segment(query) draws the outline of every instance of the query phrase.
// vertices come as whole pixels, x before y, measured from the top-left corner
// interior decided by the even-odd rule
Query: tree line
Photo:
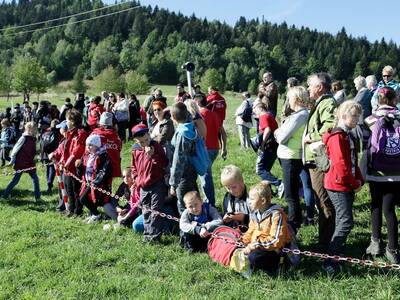
[[[145,6],[115,15],[77,24],[72,24],[82,19],[116,11],[122,8],[139,6],[139,2],[128,2],[118,7],[114,6],[104,10],[70,18],[67,26],[39,31],[43,25],[26,28],[38,30],[28,33],[18,34],[22,29],[10,28],[14,26],[38,22],[104,7],[104,3],[98,0],[91,1],[87,0],[14,0],[9,3],[4,2],[0,4],[0,28],[6,30],[0,31],[0,63],[4,69],[14,66],[22,56],[35,58],[50,84],[60,80],[69,80],[78,75],[88,79],[94,78],[110,67],[121,75],[133,70],[136,76],[144,76],[151,82],[161,84],[173,84],[186,78],[180,67],[185,61],[193,61],[196,65],[194,80],[199,83],[204,76],[219,79],[220,88],[238,91],[248,90],[255,91],[261,74],[267,70],[272,72],[283,90],[287,78],[293,76],[303,82],[311,72],[327,71],[336,79],[343,80],[350,93],[353,87],[352,82],[355,76],[373,74],[379,77],[381,69],[385,64],[399,68],[399,49],[395,42],[382,40],[371,43],[365,37],[357,38],[348,35],[344,28],[335,35],[305,28],[289,27],[286,23],[275,24],[257,19],[247,20],[242,16],[233,27],[224,23],[198,18],[194,15],[188,16],[155,7]],[[67,20],[61,20],[47,25],[61,24]]]

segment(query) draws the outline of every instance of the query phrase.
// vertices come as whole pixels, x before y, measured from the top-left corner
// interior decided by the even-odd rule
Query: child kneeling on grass
[[[218,226],[222,224],[222,219],[217,210],[208,203],[204,203],[197,191],[192,191],[185,194],[183,199],[186,208],[181,215],[179,227],[180,227],[180,243],[182,247],[191,252],[199,252],[207,250],[207,242],[213,230]]]
[[[253,269],[260,269],[270,274],[275,274],[279,270],[279,266],[282,256],[281,250],[292,240],[289,227],[287,221],[287,217],[283,209],[279,206],[271,203],[271,189],[268,181],[263,181],[250,189],[248,202],[251,210],[249,229],[242,237],[242,242],[246,247],[242,250],[248,257],[250,264]]]
[[[112,172],[111,161],[105,148],[101,144],[101,138],[97,135],[91,135],[86,140],[86,147],[87,149],[83,157],[83,161],[78,159],[75,163],[78,173],[83,173],[82,179],[89,184],[106,190],[111,192]],[[106,213],[110,218],[117,219],[117,214],[115,209],[109,202],[109,196],[99,191],[88,185],[82,184],[79,201],[90,210],[90,216],[84,221],[88,224],[96,222],[100,220],[100,214],[97,208],[99,206],[103,206]]]
[[[37,125],[33,122],[29,122],[25,124],[25,130],[22,136],[18,140],[13,149],[10,156],[11,158],[10,165],[14,165],[14,170],[18,171],[26,168],[35,167],[34,158],[36,154],[36,139]],[[39,179],[37,175],[36,168],[32,170],[26,171],[31,177],[33,182],[34,190],[35,201],[39,201],[41,195],[39,183]],[[12,190],[18,183],[21,177],[23,172],[16,173],[4,192],[2,198],[8,199]]]

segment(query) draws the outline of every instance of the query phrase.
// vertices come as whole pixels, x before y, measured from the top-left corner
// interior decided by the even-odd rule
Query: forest
[[[260,79],[260,74],[267,70],[272,72],[283,90],[287,78],[293,76],[303,81],[313,72],[328,71],[334,79],[342,80],[349,92],[354,92],[352,82],[355,76],[374,74],[380,79],[380,72],[383,66],[388,64],[399,68],[399,47],[392,41],[368,41],[366,37],[355,38],[347,34],[344,28],[335,35],[306,28],[289,27],[286,23],[276,24],[257,19],[248,20],[242,17],[233,26],[217,21],[210,21],[192,16],[186,16],[157,7],[143,6],[137,1],[131,1],[107,7],[101,0],[24,0],[8,2],[3,1],[0,5],[0,63],[3,70],[12,66],[19,58],[28,56],[36,59],[51,84],[64,80],[71,80],[76,72],[82,73],[85,79],[93,79],[110,65],[122,75],[132,70],[147,77],[150,82],[160,84],[174,84],[185,79],[181,66],[185,61],[193,61],[196,65],[194,79],[199,82],[207,70],[220,78],[224,89],[236,91],[254,91]],[[66,17],[54,22],[46,22],[34,26],[14,28],[18,26],[45,21],[62,17]],[[71,15],[92,10],[96,11],[67,18]],[[114,12],[115,14],[104,17],[99,16]],[[89,21],[82,20],[97,17]],[[120,9],[125,11],[117,14]]]

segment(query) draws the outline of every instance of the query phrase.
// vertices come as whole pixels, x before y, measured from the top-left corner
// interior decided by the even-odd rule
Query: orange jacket
[[[287,216],[281,207],[277,205],[272,205],[265,211],[261,215],[260,221],[257,217],[257,212],[251,212],[249,227],[248,231],[243,235],[242,242],[246,245],[251,243],[259,249],[263,249],[271,251],[279,251],[291,241],[291,237],[287,222]]]

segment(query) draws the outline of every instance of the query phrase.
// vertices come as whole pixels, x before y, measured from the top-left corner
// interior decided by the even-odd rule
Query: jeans
[[[40,199],[41,194],[40,190],[39,179],[37,175],[36,170],[35,170],[28,172],[28,173],[32,179],[34,190],[35,199],[37,200]],[[10,194],[12,190],[18,183],[19,182],[23,172],[19,172],[21,173],[16,173],[4,192],[3,195],[4,198],[7,198]]]
[[[201,176],[200,177],[201,185],[205,195],[208,201],[211,205],[215,207],[215,193],[213,180],[212,173],[212,165],[215,159],[217,158],[219,152],[218,148],[213,150],[208,150],[208,155],[210,160],[210,164],[205,175]]]
[[[304,199],[306,206],[307,219],[312,219],[314,218],[315,208],[315,203],[314,192],[312,189],[311,181],[309,171],[306,169],[304,167],[300,174],[300,177],[302,184],[304,196]]]
[[[55,178],[55,169],[54,164],[50,165],[47,165],[46,168],[46,172],[47,184],[49,188],[51,188],[53,187],[53,183]]]
[[[137,233],[143,233],[144,231],[144,219],[143,214],[141,214],[133,221],[132,226],[133,231]],[[166,221],[168,222],[164,222],[163,232],[171,232],[173,227],[175,223],[175,221],[171,220]],[[175,216],[175,214],[173,210],[170,206],[164,206],[161,212],[163,212],[169,215]]]
[[[270,172],[275,161],[277,157],[276,152],[277,151],[271,151],[268,150],[264,151],[259,151],[256,164],[256,173],[260,176],[262,180],[267,180],[271,184],[277,186],[281,185],[279,184],[282,182],[278,179]]]
[[[329,254],[334,255],[344,255],[345,246],[348,235],[349,235],[354,224],[353,219],[353,214],[352,212],[355,195],[354,191],[346,192],[341,192],[331,191],[327,190],[328,193],[334,207],[335,211],[335,229],[330,243],[328,249]]]
[[[288,203],[288,222],[296,232],[301,225],[302,221],[302,213],[300,204],[299,189],[300,184],[299,179],[300,174],[303,168],[302,159],[281,159],[281,163],[283,174],[283,181],[285,193],[284,192],[286,202]]]

